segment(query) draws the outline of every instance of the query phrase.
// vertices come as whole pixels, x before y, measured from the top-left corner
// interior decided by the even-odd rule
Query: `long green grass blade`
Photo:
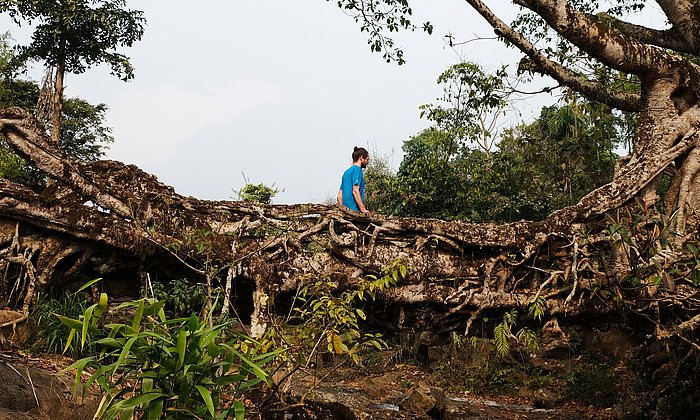
[[[102,280],[102,278],[99,278],[92,280],[82,285],[76,292],[77,293],[78,293],[86,289],[96,283]]]

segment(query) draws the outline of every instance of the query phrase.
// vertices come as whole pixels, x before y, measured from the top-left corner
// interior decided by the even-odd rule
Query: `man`
[[[367,150],[363,148],[354,147],[352,155],[353,165],[344,172],[342,178],[338,196],[338,204],[346,207],[352,210],[359,211],[363,213],[369,213],[364,204],[364,196],[365,184],[362,169],[366,168],[369,161],[369,154]]]

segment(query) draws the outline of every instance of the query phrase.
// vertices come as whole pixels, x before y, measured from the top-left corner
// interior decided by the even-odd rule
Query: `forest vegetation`
[[[493,386],[487,392],[503,392],[516,376],[514,364],[528,370],[527,386],[552,386],[553,374],[537,363],[562,349],[587,359],[567,372],[568,392],[556,398],[617,407],[618,418],[671,418],[698,412],[699,306],[700,110],[700,9],[693,0],[609,0],[515,0],[518,17],[505,23],[482,0],[466,0],[505,44],[523,53],[518,66],[486,71],[478,63],[462,62],[449,67],[438,79],[445,95],[420,109],[432,126],[404,141],[403,159],[395,173],[380,157],[366,172],[370,216],[323,204],[273,205],[276,188],[250,182],[239,193],[240,201],[209,201],[183,196],[135,166],[100,159],[113,139],[104,115],[108,106],[63,96],[64,79],[104,62],[124,81],[134,76],[128,57],[121,52],[142,38],[145,20],[141,12],[127,9],[125,0],[81,1],[0,0],[0,11],[35,28],[31,44],[13,47],[7,34],[0,41],[0,267],[4,275],[0,295],[10,317],[1,327],[31,324],[35,351],[63,352],[78,360],[67,368],[75,373],[75,392],[100,388],[99,418],[242,418],[247,415],[273,416],[328,407],[313,399],[325,379],[342,366],[368,367],[382,355],[391,354],[386,363],[406,360],[436,370],[471,390],[479,382]],[[413,22],[410,0],[338,0],[336,4],[358,24],[373,51],[400,65],[407,59],[391,37],[400,30],[433,31],[430,22]],[[562,99],[530,121],[503,128],[495,122],[508,106],[517,79],[545,76]],[[646,28],[626,20],[654,3],[667,22],[667,29]],[[48,70],[40,84],[22,77],[28,60],[40,61]],[[446,409],[434,391],[423,416],[441,417]],[[487,362],[478,369],[449,362],[467,358],[474,362],[478,352]],[[596,351],[617,366],[623,374],[593,360]],[[293,391],[307,376],[314,379],[301,393]],[[627,391],[608,392],[624,381]],[[630,153],[623,158],[614,153],[623,147]],[[324,363],[331,373],[318,374]]]

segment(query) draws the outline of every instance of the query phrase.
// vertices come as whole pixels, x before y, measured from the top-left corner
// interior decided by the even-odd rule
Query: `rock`
[[[46,420],[44,419],[59,420],[67,419],[76,420],[91,419],[96,411],[99,400],[98,396],[89,392],[85,399],[77,398],[72,396],[70,386],[72,380],[68,374],[59,374],[37,367],[29,367],[18,362],[0,363],[0,419],[7,419]]]
[[[652,375],[652,379],[655,383],[659,383],[664,384],[673,378],[673,373],[674,373],[672,365],[669,363],[665,363],[655,371]]]
[[[645,361],[649,366],[654,367],[658,366],[670,360],[670,356],[667,352],[663,351],[657,351],[645,359]]]
[[[430,387],[430,391],[432,396],[436,401],[434,407],[427,413],[431,418],[436,419],[442,419],[446,410],[447,406],[446,395],[444,391],[440,388],[434,387]]]
[[[552,391],[545,389],[539,389],[534,392],[533,399],[533,407],[540,409],[542,408],[547,409],[554,408],[557,406],[558,400]]]
[[[399,396],[398,405],[401,411],[417,414],[427,415],[436,405],[437,400],[432,395],[429,389],[417,389],[409,394],[405,394],[400,397]]]

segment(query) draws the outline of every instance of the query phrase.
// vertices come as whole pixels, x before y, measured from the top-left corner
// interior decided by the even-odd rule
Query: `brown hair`
[[[359,147],[354,147],[354,152],[353,150],[352,156],[353,162],[357,162],[360,158],[364,158],[369,157],[369,153],[368,152],[365,148]]]

